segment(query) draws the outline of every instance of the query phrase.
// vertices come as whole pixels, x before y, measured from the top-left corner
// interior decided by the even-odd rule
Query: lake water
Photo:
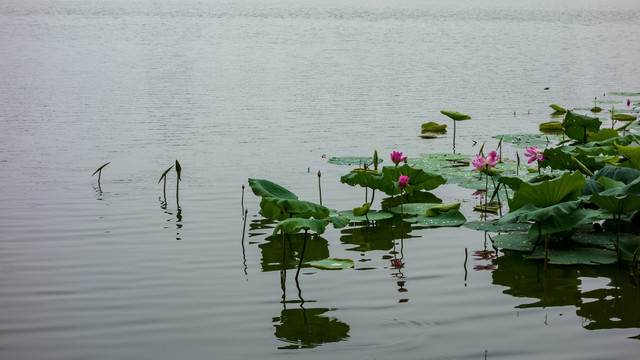
[[[295,282],[295,256],[302,239],[291,238],[287,273],[281,271],[281,243],[269,236],[274,225],[258,215],[259,199],[247,188],[243,198],[249,217],[244,231],[241,186],[250,178],[266,178],[290,189],[303,199],[318,202],[318,170],[322,170],[322,203],[337,211],[362,205],[364,192],[338,182],[351,167],[327,164],[331,156],[369,156],[377,149],[384,161],[394,149],[410,156],[451,150],[451,134],[430,141],[418,138],[421,122],[449,122],[439,111],[447,108],[472,115],[473,120],[457,124],[456,152],[474,154],[483,142],[495,148],[497,134],[536,132],[539,123],[549,120],[549,103],[567,107],[590,107],[594,100],[627,100],[605,93],[640,90],[640,3],[633,1],[541,1],[525,2],[480,0],[380,1],[243,1],[3,0],[0,9],[0,359],[272,359],[286,357],[361,359],[578,359],[633,358],[640,349],[640,289],[626,269],[617,267],[552,267],[546,278],[539,263],[522,261],[518,255],[501,253],[493,260],[478,259],[471,254],[485,249],[485,234],[464,228],[425,229],[396,222],[369,227],[355,223],[341,230],[331,228],[308,244],[307,260],[331,257],[354,259],[356,268],[334,272],[305,267]],[[433,192],[445,201],[461,201],[468,220],[479,219],[470,209],[475,200],[470,191],[446,184]],[[163,207],[161,174],[178,159],[183,169],[177,208],[175,172],[168,173],[167,205]],[[99,186],[94,171],[106,162]],[[398,271],[390,261],[401,257],[404,267]]]

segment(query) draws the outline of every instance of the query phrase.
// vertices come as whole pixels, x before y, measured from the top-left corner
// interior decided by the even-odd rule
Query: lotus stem
[[[455,155],[455,145],[456,129],[456,122],[454,119],[453,123],[454,127],[452,128],[454,129],[453,136],[453,152]]]
[[[464,267],[465,275],[464,279],[466,283],[468,273],[467,272],[467,267],[466,267],[468,259],[468,250],[465,246],[465,258],[463,266]]]
[[[176,200],[177,206],[179,209],[179,183],[181,180],[181,166],[177,159],[175,162],[175,168],[177,175],[176,195]]]
[[[486,171],[487,171],[485,175],[486,179],[485,192],[485,208],[484,206],[485,216],[488,210],[488,187],[489,169],[489,165],[486,166]],[[486,217],[485,218],[486,220]]]
[[[242,244],[243,258],[244,271],[245,275],[247,275],[247,271],[246,256],[244,242],[246,227],[247,216],[248,210],[245,210],[244,215],[243,230],[241,244]]]
[[[318,180],[319,194],[320,205],[322,205],[322,199],[321,184],[321,180],[320,182],[321,176],[321,172],[319,169],[317,175],[318,176]]]
[[[305,252],[307,235],[308,230],[305,230],[304,240],[303,243],[303,247],[301,253],[299,262],[298,267],[295,278],[297,280],[299,275],[303,260],[304,252]]]
[[[519,156],[518,152],[516,152],[517,162],[516,172],[516,176],[520,175],[519,174],[520,159]]]
[[[547,273],[548,263],[548,242],[549,238],[548,229],[545,229],[545,254],[544,267],[544,271],[545,275]]]
[[[246,212],[244,208],[244,194],[245,186],[246,185],[242,184],[242,190],[241,201],[241,205],[242,209],[245,214],[245,218],[246,216]]]
[[[163,186],[163,197],[165,205],[167,204],[166,197],[166,177],[164,177]]]
[[[402,218],[404,218],[403,205],[403,191],[401,188],[401,195],[400,193],[401,203],[401,214]]]
[[[109,162],[107,162],[99,167],[92,175],[92,176],[98,173],[98,188],[101,189],[101,172],[103,168],[109,164],[111,163]]]

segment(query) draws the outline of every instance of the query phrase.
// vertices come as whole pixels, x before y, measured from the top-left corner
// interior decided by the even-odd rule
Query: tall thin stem
[[[301,253],[299,262],[298,267],[295,278],[297,280],[299,275],[303,260],[304,252],[305,252],[307,235],[308,230],[305,230],[304,240],[303,243],[303,247]]]
[[[322,199],[321,184],[321,180],[320,182],[321,176],[321,172],[319,169],[317,174],[318,176],[318,181],[319,195],[320,205],[322,205]]]

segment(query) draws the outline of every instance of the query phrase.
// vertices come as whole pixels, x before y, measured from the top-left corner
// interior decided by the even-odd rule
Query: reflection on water
[[[575,307],[577,315],[583,318],[583,327],[590,330],[640,327],[640,294],[637,281],[628,269],[618,266],[550,266],[545,274],[543,261],[523,261],[521,252],[508,252],[492,261],[498,267],[492,273],[493,283],[508,287],[502,292],[517,298],[535,299],[534,301],[528,300],[517,306],[517,308]],[[599,288],[587,289],[595,279],[598,283]],[[604,279],[606,284],[600,285]]]
[[[273,318],[273,322],[278,322],[274,325],[275,329],[274,335],[280,340],[290,344],[285,346],[279,347],[279,349],[294,349],[313,348],[326,343],[343,341],[349,337],[349,325],[324,314],[335,309],[323,308],[313,308],[307,309],[301,306],[300,308],[290,309],[283,309],[279,317]]]
[[[267,237],[264,242],[258,246],[261,250],[262,255],[261,260],[262,271],[270,271],[281,270],[283,262],[287,269],[297,268],[299,261],[299,255],[303,248],[305,233],[299,233],[297,234],[284,234],[284,236],[279,234]],[[315,234],[309,234],[304,256],[305,263],[302,264],[302,268],[309,267],[308,262],[325,259],[329,257],[328,241],[325,239]]]
[[[336,309],[322,308],[305,308],[305,302],[312,303],[316,301],[305,301],[302,295],[302,291],[298,277],[295,278],[298,300],[287,301],[286,296],[286,269],[282,269],[280,272],[283,308],[279,317],[275,317],[271,320],[274,324],[276,338],[288,344],[277,348],[282,349],[294,349],[313,348],[326,343],[343,341],[349,337],[350,326],[333,317],[328,316],[323,314]],[[299,304],[299,308],[287,309],[287,304]]]

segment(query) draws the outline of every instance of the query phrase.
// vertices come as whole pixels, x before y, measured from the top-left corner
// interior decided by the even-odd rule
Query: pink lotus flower
[[[405,189],[409,182],[409,176],[401,175],[400,176],[398,180],[398,185],[400,189]]]
[[[630,103],[630,99],[627,99],[627,106],[630,106],[631,102]]]
[[[478,154],[476,156],[476,160],[472,161],[473,166],[476,168],[471,171],[481,170],[486,169],[487,170],[494,167],[498,164],[499,156],[496,151],[492,151],[486,158]]]
[[[408,157],[402,157],[402,152],[393,151],[390,156],[393,163],[397,165],[402,162],[406,162],[407,158]]]
[[[542,150],[540,150],[536,147],[527,147],[525,152],[524,154],[525,156],[531,158],[528,160],[528,164],[529,164],[537,160],[541,162],[546,160],[547,159],[543,154]]]

